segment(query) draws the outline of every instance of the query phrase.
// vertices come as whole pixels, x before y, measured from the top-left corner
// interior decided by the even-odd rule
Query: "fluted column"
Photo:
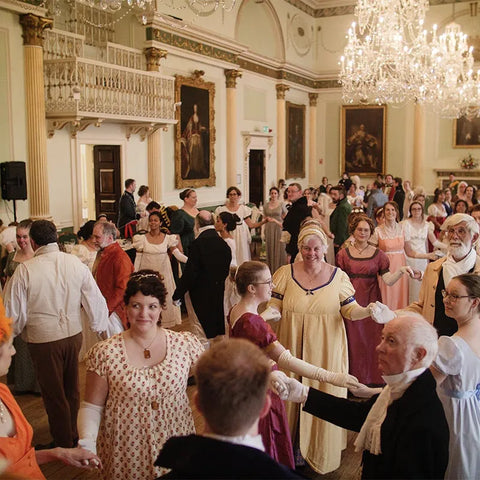
[[[19,19],[23,32],[25,83],[25,100],[26,106],[28,163],[27,161],[28,183],[28,190],[30,213],[31,219],[41,219],[50,218],[46,146],[46,131],[43,65],[43,29],[52,28],[53,20],[37,16],[29,13],[21,15]]]
[[[412,181],[414,186],[423,185],[423,181],[424,179],[423,174],[425,162],[425,134],[426,130],[425,123],[425,110],[423,106],[415,103],[414,118],[414,136],[413,167]]]
[[[308,183],[311,185],[318,185],[319,181],[318,183],[316,168],[317,160],[316,162],[317,154],[317,105],[318,93],[309,93],[309,152],[308,175]]]
[[[148,184],[151,198],[158,202],[162,199],[161,164],[162,166],[161,149],[161,130],[158,129],[147,137],[147,154],[148,176]]]
[[[226,176],[227,186],[233,186],[237,184],[236,176],[237,172],[237,151],[236,147],[237,141],[237,107],[236,80],[242,76],[242,72],[234,69],[229,69],[224,71],[226,78],[226,153],[226,168],[227,166]]]
[[[282,84],[276,84],[277,100],[277,180],[281,178],[285,178],[286,172],[286,111],[285,94],[290,88],[289,86]]]
[[[159,71],[161,59],[166,58],[168,53],[167,51],[156,47],[148,47],[143,50],[146,59],[147,67],[147,71]]]

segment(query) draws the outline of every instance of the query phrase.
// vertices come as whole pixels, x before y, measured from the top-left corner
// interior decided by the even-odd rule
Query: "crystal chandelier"
[[[467,36],[462,33],[459,25],[452,23],[447,26],[444,33],[438,37],[435,26],[429,42],[427,33],[423,28],[425,16],[428,6],[428,0],[360,0],[354,10],[359,23],[353,23],[348,32],[348,42],[340,63],[340,81],[342,85],[342,100],[346,103],[401,105],[408,101],[414,101],[428,106],[443,117],[454,118],[466,115],[470,118],[480,114],[480,72],[474,73],[472,50],[467,44]]]
[[[340,82],[343,88],[343,103],[380,104],[388,103],[397,105],[416,98],[418,89],[418,65],[411,61],[413,52],[419,49],[421,45],[418,41],[422,37],[425,14],[428,8],[428,0],[359,0],[354,12],[359,22],[354,22],[348,32],[348,42],[341,60]]]

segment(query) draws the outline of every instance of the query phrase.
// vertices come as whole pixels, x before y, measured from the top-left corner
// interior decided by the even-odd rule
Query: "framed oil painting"
[[[215,186],[215,173],[214,169],[215,159],[214,147],[215,143],[214,104],[215,86],[213,82],[207,82],[202,79],[203,71],[195,71],[191,77],[176,76],[175,91],[175,102],[182,102],[177,111],[177,117],[175,149],[175,188],[210,186]]]
[[[285,178],[305,178],[305,105],[297,105],[286,101],[286,167]]]
[[[480,116],[470,120],[465,117],[463,117],[454,120],[453,148],[480,148]]]
[[[384,173],[386,145],[386,106],[342,106],[341,133],[341,172],[346,171],[350,174],[356,174],[360,176],[370,176],[380,173]]]

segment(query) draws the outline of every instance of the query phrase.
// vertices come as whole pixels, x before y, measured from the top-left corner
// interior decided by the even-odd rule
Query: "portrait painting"
[[[286,168],[285,177],[290,179],[293,178],[305,178],[305,105],[298,105],[290,102],[286,102]]]
[[[384,172],[386,145],[385,139],[386,125],[386,106],[342,106],[341,133],[341,172],[346,171],[350,174],[369,176],[379,173],[383,174]]]
[[[215,185],[215,176],[214,167],[215,157],[214,150],[215,138],[214,115],[214,96],[215,90],[214,83],[205,81],[200,77],[204,73],[196,71],[191,77],[176,76],[175,100],[177,104],[177,117],[175,151],[175,188],[210,186]]]
[[[454,141],[453,144],[454,148],[480,148],[480,117],[477,117],[470,120],[465,117],[463,117],[454,120],[454,133],[453,137]]]

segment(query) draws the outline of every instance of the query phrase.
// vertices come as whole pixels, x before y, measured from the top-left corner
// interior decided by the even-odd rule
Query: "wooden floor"
[[[16,399],[26,417],[32,426],[34,431],[33,444],[44,444],[49,443],[51,439],[48,428],[48,423],[42,400],[40,397],[29,395],[16,396]],[[353,443],[356,434],[349,432],[348,437],[348,447],[343,453],[341,467],[335,471],[325,475],[318,474],[307,466],[299,469],[300,473],[308,478],[315,479],[335,480],[340,479],[359,479],[361,472],[360,466],[361,460],[361,455],[354,452]],[[100,478],[96,471],[86,471],[72,467],[66,466],[59,462],[54,462],[41,467],[44,474],[48,480],[71,480],[75,479],[90,480],[96,480]],[[195,408],[193,402],[191,402],[195,425],[198,433],[202,432],[204,424],[203,418]],[[85,383],[85,366],[82,362],[80,365],[80,384],[82,396],[84,391]],[[179,330],[190,330],[189,325],[184,318],[184,323],[180,326]],[[196,387],[190,386],[187,391],[190,400]],[[5,382],[7,378],[3,377],[0,381]]]

